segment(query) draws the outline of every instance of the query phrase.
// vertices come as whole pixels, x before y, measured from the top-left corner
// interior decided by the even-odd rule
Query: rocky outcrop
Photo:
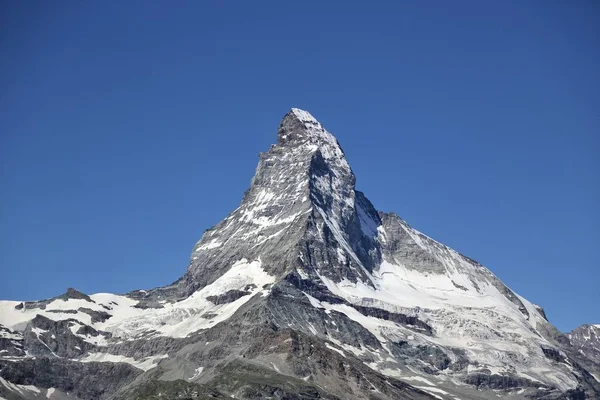
[[[584,356],[600,363],[600,325],[591,325],[583,325],[577,328],[567,335],[568,339],[575,350]]]
[[[139,375],[141,371],[125,363],[81,363],[64,359],[54,358],[31,358],[17,362],[0,360],[0,377],[15,384],[31,386],[44,389],[55,388],[63,392],[72,394],[76,397],[83,400],[91,400],[106,399],[120,388],[131,382]]]

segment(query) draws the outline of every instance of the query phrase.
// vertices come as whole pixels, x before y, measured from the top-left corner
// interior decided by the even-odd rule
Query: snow
[[[65,300],[59,299],[50,302],[44,309],[38,308],[18,310],[14,308],[22,302],[14,301],[0,301],[0,323],[10,329],[18,331],[22,331],[27,323],[33,319],[37,315],[41,315],[49,319],[56,321],[71,319],[79,320],[82,324],[91,325],[91,315],[77,310],[81,307],[99,311],[108,312],[112,314],[121,314],[126,310],[138,310],[133,312],[140,312],[141,310],[132,308],[138,301],[130,299],[124,296],[103,293],[89,296],[95,302],[91,302],[80,299],[69,299]],[[52,311],[70,311],[68,310],[77,311],[77,313],[57,312]],[[99,326],[94,323],[94,327]],[[103,305],[109,309],[104,308]]]
[[[18,396],[28,398],[31,396],[31,392],[37,394],[41,393],[40,389],[35,386],[31,385],[27,385],[15,384],[4,379],[4,378],[0,377],[0,387],[4,387],[12,392],[16,392],[20,395]]]
[[[40,389],[32,385],[20,385],[21,387],[25,389],[36,393],[40,393],[41,392]]]
[[[164,308],[156,309],[144,309],[134,307],[139,302],[124,296],[106,293],[100,293],[89,296],[93,302],[78,299],[56,300],[48,304],[46,309],[17,310],[13,308],[21,302],[7,301],[0,301],[0,324],[14,330],[22,330],[29,321],[39,314],[53,320],[74,319],[80,323],[75,322],[69,326],[74,335],[83,324],[88,325],[97,330],[111,332],[116,338],[132,339],[151,332],[155,335],[162,335],[174,337],[184,337],[196,331],[209,328],[229,318],[233,313],[253,296],[260,293],[264,296],[267,292],[262,289],[263,285],[273,283],[275,278],[262,269],[260,260],[250,261],[243,259],[232,264],[231,269],[211,284],[192,294],[188,299],[175,303],[165,303]],[[241,290],[251,283],[255,285],[250,294],[227,304],[215,305],[205,298],[222,294],[230,290]],[[53,310],[77,310],[80,306],[111,314],[111,318],[101,322],[92,323],[90,315],[79,311],[75,314],[49,312]],[[100,345],[106,344],[106,339],[102,336],[95,337],[79,335],[87,341]],[[209,313],[217,316],[205,319],[201,316]],[[33,332],[40,334],[44,332],[34,327]]]
[[[358,357],[359,357],[366,354],[367,352],[368,351],[362,348],[358,348],[348,344],[342,342],[330,336],[329,335],[328,340],[333,343],[340,347],[346,351],[353,354]]]
[[[329,132],[307,111],[295,108],[291,108],[291,112],[303,123],[307,133],[311,139],[303,147],[309,154],[319,149],[325,160],[338,168],[342,168],[348,171],[351,170],[343,153],[335,137]]]
[[[415,386],[418,388],[428,391],[438,393],[449,395],[449,393],[442,389],[434,387],[424,386]]]
[[[163,309],[144,310],[124,318],[120,316],[116,320],[110,319],[106,321],[103,329],[121,337],[132,337],[153,330],[162,335],[174,337],[184,337],[199,330],[209,328],[227,319],[253,296],[261,292],[263,285],[273,283],[275,278],[262,269],[260,260],[250,261],[243,259],[233,264],[227,272],[211,284],[196,292],[186,299],[177,303],[165,305]],[[253,283],[255,288],[251,290],[251,294],[242,297],[230,303],[216,305],[205,298],[219,295],[231,290],[241,290]],[[214,318],[202,318],[203,314],[217,314]]]
[[[519,311],[517,306],[500,293],[494,286],[486,282],[478,282],[479,290],[475,288],[470,280],[458,273],[440,274],[424,274],[419,271],[407,268],[384,261],[379,269],[368,275],[370,282],[366,283],[361,281],[353,282],[346,279],[336,283],[324,276],[319,277],[332,293],[346,299],[354,304],[374,306],[392,311],[404,309],[422,309],[446,311],[450,308],[471,310],[474,308],[488,310],[511,322],[515,330],[523,331],[526,337],[535,337],[535,333],[530,332],[529,323],[523,314]],[[485,313],[470,311],[469,316],[484,326],[488,323]],[[457,289],[452,282],[457,282],[468,290]]]
[[[551,345],[536,331],[537,325],[546,323],[534,305],[517,295],[529,313],[529,318],[520,311],[518,306],[500,292],[495,276],[482,266],[474,264],[453,250],[436,242],[410,227],[403,227],[415,244],[439,261],[443,270],[439,272],[410,268],[385,259],[371,274],[363,268],[364,278],[354,282],[344,278],[338,283],[322,275],[318,276],[330,292],[356,305],[378,308],[407,315],[416,315],[434,329],[434,336],[429,336],[389,321],[363,315],[354,308],[343,304],[329,304],[307,296],[314,307],[341,312],[367,329],[383,344],[391,338],[408,338],[416,344],[463,349],[468,357],[493,373],[503,375],[511,368],[519,375],[525,377],[527,373],[534,379],[550,383],[566,390],[574,387],[578,384],[569,371],[554,368],[541,351],[540,344]],[[357,260],[356,255],[346,241],[335,219],[319,210],[346,255]],[[385,228],[365,225],[358,206],[357,211],[365,234],[375,231],[383,241],[386,237]]]
[[[20,333],[16,332],[12,332],[8,331],[0,330],[0,338],[7,339],[16,340],[18,340],[22,339],[22,335]]]
[[[47,332],[47,331],[40,328],[35,327],[31,329],[33,333],[34,333],[38,336],[39,336],[44,333]]]
[[[444,400],[444,398],[434,393],[448,394],[447,392],[441,389],[432,387],[424,386],[414,386],[417,388],[422,390],[426,392],[432,396],[441,400]]]
[[[148,357],[141,360],[137,360],[133,358],[120,355],[116,355],[105,353],[89,353],[86,357],[73,361],[86,362],[114,362],[112,363],[121,362],[126,363],[144,371],[147,371],[154,368],[160,359],[169,358],[167,354],[158,356]]]
[[[189,381],[191,381],[195,379],[200,376],[203,371],[204,368],[203,367],[199,367],[197,368],[196,368],[192,377],[188,378]]]
[[[277,367],[277,365],[272,362],[271,363],[272,367],[279,373],[281,373],[280,369]]]
[[[46,309],[55,310],[53,311],[64,310],[69,310],[76,309],[80,307],[85,308],[89,308],[92,303],[84,299],[76,299],[70,298],[66,300],[62,299],[57,299],[47,304]]]
[[[300,268],[296,268],[296,272],[300,275],[301,279],[305,280],[309,278],[308,274],[303,270]]]
[[[335,218],[330,218],[321,208],[317,207],[317,211],[320,213],[328,227],[330,229],[339,245],[345,250],[348,255],[350,255],[357,264],[362,266],[362,262],[360,260],[356,255],[347,241],[344,236],[338,222]]]
[[[198,251],[211,249],[216,248],[222,246],[222,243],[218,241],[215,239],[214,239],[210,241],[210,242],[199,247],[195,250],[196,252]]]
[[[486,368],[496,374],[504,374],[511,365],[517,374],[531,380],[552,381],[565,388],[572,388],[576,383],[572,378],[549,368],[550,362],[541,353],[539,344],[546,341],[536,333],[537,326],[545,322],[533,304],[517,295],[531,316],[529,320],[492,282],[493,274],[483,267],[475,266],[458,253],[408,226],[401,227],[415,244],[442,265],[443,273],[410,268],[393,260],[385,260],[371,273],[364,268],[358,274],[363,278],[355,282],[344,279],[339,282],[320,276],[328,290],[355,305],[368,306],[418,317],[434,328],[434,336],[429,336],[393,322],[366,316],[347,304],[333,304],[322,302],[306,294],[311,304],[328,312],[338,311],[367,329],[385,346],[390,340],[403,339],[419,344],[464,349],[471,360],[479,362],[478,367],[469,366],[469,372]],[[119,295],[101,293],[90,296],[93,302],[80,299],[56,299],[44,309],[15,310],[16,302],[0,301],[0,324],[20,332],[38,314],[54,320],[76,319],[69,327],[74,334],[84,325],[112,333],[116,340],[160,335],[182,337],[225,321],[255,295],[267,296],[270,291],[262,286],[275,282],[275,278],[263,270],[260,259],[253,260],[241,259],[231,265],[230,270],[218,279],[179,303],[164,303],[164,309],[136,309],[138,301]],[[294,108],[290,111],[304,124],[311,139],[281,156],[292,165],[300,165],[305,161],[296,157],[298,151],[308,160],[318,149],[335,172],[328,176],[298,177],[276,172],[269,178],[286,189],[276,192],[267,187],[253,186],[248,198],[236,213],[227,217],[225,226],[234,226],[226,235],[218,236],[215,231],[208,231],[193,251],[198,252],[226,246],[231,237],[244,240],[252,238],[250,245],[258,246],[285,233],[292,223],[313,210],[306,205],[292,211],[291,204],[308,201],[308,186],[312,185],[312,197],[319,191],[333,197],[333,206],[325,210],[312,204],[321,215],[339,245],[336,249],[338,261],[345,265],[350,258],[363,267],[341,225],[339,216],[346,211],[355,211],[363,234],[385,243],[388,239],[387,233],[352,196],[340,196],[347,188],[347,180],[341,177],[352,173],[336,140],[309,112]],[[139,360],[105,353],[90,353],[79,362],[125,362],[145,370],[153,368],[160,357],[150,357]],[[206,299],[233,290],[241,290],[251,284],[256,286],[249,294],[227,304],[216,305]],[[353,347],[329,338],[337,347],[324,343],[328,348],[341,354],[374,355],[369,349]],[[107,321],[92,323],[90,315],[77,310],[82,307],[112,314]],[[398,376],[401,371],[390,368],[390,362],[371,362],[372,367],[390,376]],[[106,344],[106,338],[78,335],[87,341],[100,345]],[[20,333],[1,331],[0,337],[20,339]],[[433,386],[431,382],[419,376],[401,378],[418,381]],[[304,279],[310,278],[305,269],[297,268],[298,274]],[[204,367],[198,367],[190,380],[202,374]],[[46,331],[33,327],[33,332],[39,335]],[[426,390],[442,393],[441,389],[427,387]],[[305,327],[316,335],[314,325]]]
[[[378,366],[378,363],[371,367],[384,375],[392,377],[401,378],[402,374],[400,369],[392,369],[383,367],[383,368]]]
[[[370,217],[367,214],[360,205],[357,205],[356,209],[359,220],[361,227],[361,229],[365,235],[369,237],[373,237],[377,236],[378,232],[378,224]]]
[[[428,385],[434,386],[435,384],[423,377],[419,376],[410,376],[408,377],[402,377],[403,380],[419,381]]]
[[[332,346],[328,343],[325,343],[325,346],[329,349],[334,351],[338,353],[344,357],[346,357],[346,356],[343,351]]]
[[[55,391],[55,388],[48,388],[47,390],[46,397],[49,398],[50,398]]]
[[[292,108],[291,111],[294,114],[303,122],[307,122],[320,125],[318,121],[308,112],[307,111],[296,108]]]
[[[381,343],[385,343],[386,341],[385,337],[381,334],[380,329],[382,327],[388,327],[393,328],[397,325],[393,322],[383,320],[373,317],[363,315],[355,309],[345,304],[332,304],[325,302],[321,302],[308,294],[304,293],[315,308],[323,308],[330,311],[337,311],[345,314],[346,316],[360,324],[372,333]]]
[[[257,217],[258,218],[249,217],[250,222],[262,228],[270,227],[276,225],[284,224],[288,224],[294,221],[298,216],[303,213],[297,213],[286,217],[280,218],[273,218],[265,216]]]

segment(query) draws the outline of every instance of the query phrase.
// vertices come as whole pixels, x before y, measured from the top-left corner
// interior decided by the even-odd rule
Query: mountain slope
[[[194,248],[187,271],[183,277],[169,286],[120,295],[98,294],[88,296],[73,289],[56,298],[37,302],[0,302],[0,376],[11,385],[28,385],[41,391],[53,388],[80,399],[107,398],[119,399],[186,396],[304,398],[411,399],[428,398],[467,399],[504,397],[511,398],[586,398],[600,395],[600,384],[593,375],[598,369],[598,358],[582,357],[576,336],[563,336],[546,319],[542,310],[513,292],[485,267],[413,229],[397,215],[378,212],[363,194],[355,189],[355,177],[337,140],[309,113],[293,108],[280,123],[277,143],[261,155],[256,173],[239,207],[203,235]],[[10,390],[11,398],[36,398],[27,393]],[[39,374],[46,367],[61,374]]]
[[[583,325],[572,331],[568,336],[574,348],[585,356],[600,362],[600,325]]]

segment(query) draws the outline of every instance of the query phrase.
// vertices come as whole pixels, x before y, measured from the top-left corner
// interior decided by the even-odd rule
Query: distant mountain
[[[87,295],[73,289],[55,298],[34,302],[0,301],[0,397],[7,399],[179,399],[183,398],[292,399],[566,399],[600,398],[599,326],[584,326],[564,336],[548,322],[542,309],[515,293],[482,265],[417,231],[395,214],[377,211],[365,195],[355,189],[355,177],[337,140],[307,112],[293,108],[280,123],[277,143],[261,154],[256,173],[238,208],[204,234],[194,247],[186,274],[171,285],[119,295],[104,293]]]
[[[583,355],[600,363],[600,325],[584,325],[572,331],[568,336],[573,347]]]

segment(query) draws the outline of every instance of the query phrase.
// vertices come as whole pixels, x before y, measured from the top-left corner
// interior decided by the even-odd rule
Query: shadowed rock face
[[[248,291],[238,290],[230,290],[222,294],[214,296],[208,296],[207,299],[217,305],[222,304],[230,303],[240,298],[252,294]]]
[[[23,346],[23,337],[22,333],[13,331],[1,325],[0,326],[0,356],[5,357],[21,357],[25,356],[25,352]]]
[[[245,194],[241,205],[224,220],[206,232],[195,247],[185,279],[188,284],[196,289],[211,283],[228,269],[232,262],[241,258],[252,259],[261,258],[263,269],[280,278],[298,266],[309,270],[316,266],[328,266],[322,271],[337,282],[344,277],[355,280],[358,275],[364,277],[361,270],[363,266],[371,271],[380,261],[380,256],[373,236],[366,239],[360,228],[360,222],[354,205],[355,201],[361,202],[372,216],[378,218],[376,212],[367,199],[354,191],[355,178],[336,139],[307,113],[296,110],[287,114],[282,121],[278,130],[278,142],[260,156],[260,161],[250,187]],[[341,264],[338,260],[338,251],[341,246],[336,239],[331,227],[323,221],[330,218],[339,223],[335,228],[348,234],[347,243],[358,257]],[[303,261],[303,256],[310,258],[310,262]]]
[[[378,212],[364,194],[355,189],[356,179],[336,138],[305,110],[292,109],[282,120],[277,132],[277,143],[259,157],[256,173],[238,208],[204,234],[195,245],[184,277],[167,286],[120,295],[102,294],[86,295],[72,288],[61,296],[36,302],[0,302],[0,396],[13,399],[43,397],[51,389],[72,399],[270,398],[285,399],[430,399],[438,396],[449,399],[526,398],[535,399],[596,397],[600,392],[598,359],[592,348],[598,335],[592,326],[563,336],[548,322],[542,309],[514,293],[484,266],[415,230],[396,214]]]
[[[141,372],[130,365],[122,363],[80,363],[64,359],[37,358],[24,360],[18,363],[0,360],[0,366],[3,379],[18,385],[33,386],[39,388],[56,388],[65,393],[71,393],[74,397],[82,399],[94,399],[105,398],[119,388],[133,381]],[[31,396],[21,393],[23,398],[36,398]]]

